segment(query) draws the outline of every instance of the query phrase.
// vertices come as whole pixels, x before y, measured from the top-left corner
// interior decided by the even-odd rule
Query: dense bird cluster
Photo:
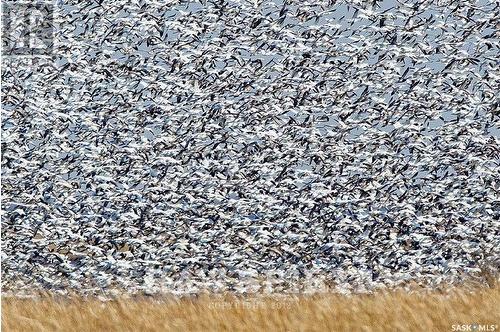
[[[2,261],[4,289],[23,293],[37,288],[89,292],[123,288],[133,291],[195,292],[200,290],[273,291],[315,289],[328,285],[340,289],[368,289],[414,281],[429,284],[458,281],[499,257],[500,201],[499,23],[500,5],[497,1],[398,0],[368,1],[242,1],[83,1],[59,0],[55,8],[53,57],[5,57],[2,64],[2,179]]]

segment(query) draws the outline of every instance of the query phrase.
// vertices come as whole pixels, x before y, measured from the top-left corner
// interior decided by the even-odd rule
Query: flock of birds
[[[18,294],[36,291],[99,293],[112,291],[189,293],[203,291],[270,292],[330,290],[359,291],[414,282],[429,285],[461,281],[486,267],[499,268],[500,185],[499,28],[500,5],[498,1],[398,0],[148,1],[59,0],[55,5],[53,53],[51,57],[4,57],[2,76],[2,254],[3,290]]]

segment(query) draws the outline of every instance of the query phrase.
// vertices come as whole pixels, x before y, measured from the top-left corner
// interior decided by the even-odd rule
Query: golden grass
[[[70,298],[62,299],[48,297],[36,299],[4,298],[2,302],[2,331],[200,331],[452,331],[452,324],[472,324],[493,325],[499,331],[500,317],[500,289],[495,287],[470,290],[456,289],[448,293],[437,291],[426,292],[418,291],[412,292],[396,291],[366,295],[345,296],[333,294],[292,296],[284,295],[272,297],[258,295],[242,297],[215,295],[192,298],[148,298],[122,299],[103,302],[96,299]]]

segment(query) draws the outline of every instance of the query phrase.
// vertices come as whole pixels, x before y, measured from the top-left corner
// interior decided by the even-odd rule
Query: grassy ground
[[[196,298],[175,299],[171,298],[155,299],[148,298],[124,299],[102,302],[96,299],[73,298],[69,299],[44,298],[36,300],[13,298],[4,298],[2,302],[2,331],[275,331],[452,331],[458,328],[468,328],[472,331],[499,331],[500,317],[500,287],[482,288],[473,291],[457,290],[447,293],[436,291],[430,293],[398,291],[371,295],[357,295],[351,296],[333,295],[260,297],[204,296]],[[461,326],[475,323],[480,324],[479,328]]]

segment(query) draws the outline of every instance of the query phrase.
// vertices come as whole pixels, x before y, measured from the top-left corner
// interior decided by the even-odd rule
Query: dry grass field
[[[37,299],[4,298],[2,302],[2,331],[209,331],[451,331],[455,330],[486,331],[498,331],[500,322],[500,288],[496,286],[491,288],[479,288],[474,290],[456,289],[448,292],[438,291],[421,291],[407,292],[401,291],[383,292],[371,295],[357,295],[349,296],[329,294],[309,296],[259,296],[241,297],[216,295],[191,298],[139,298],[114,300],[105,302],[95,299],[72,298],[66,299],[48,297]]]

